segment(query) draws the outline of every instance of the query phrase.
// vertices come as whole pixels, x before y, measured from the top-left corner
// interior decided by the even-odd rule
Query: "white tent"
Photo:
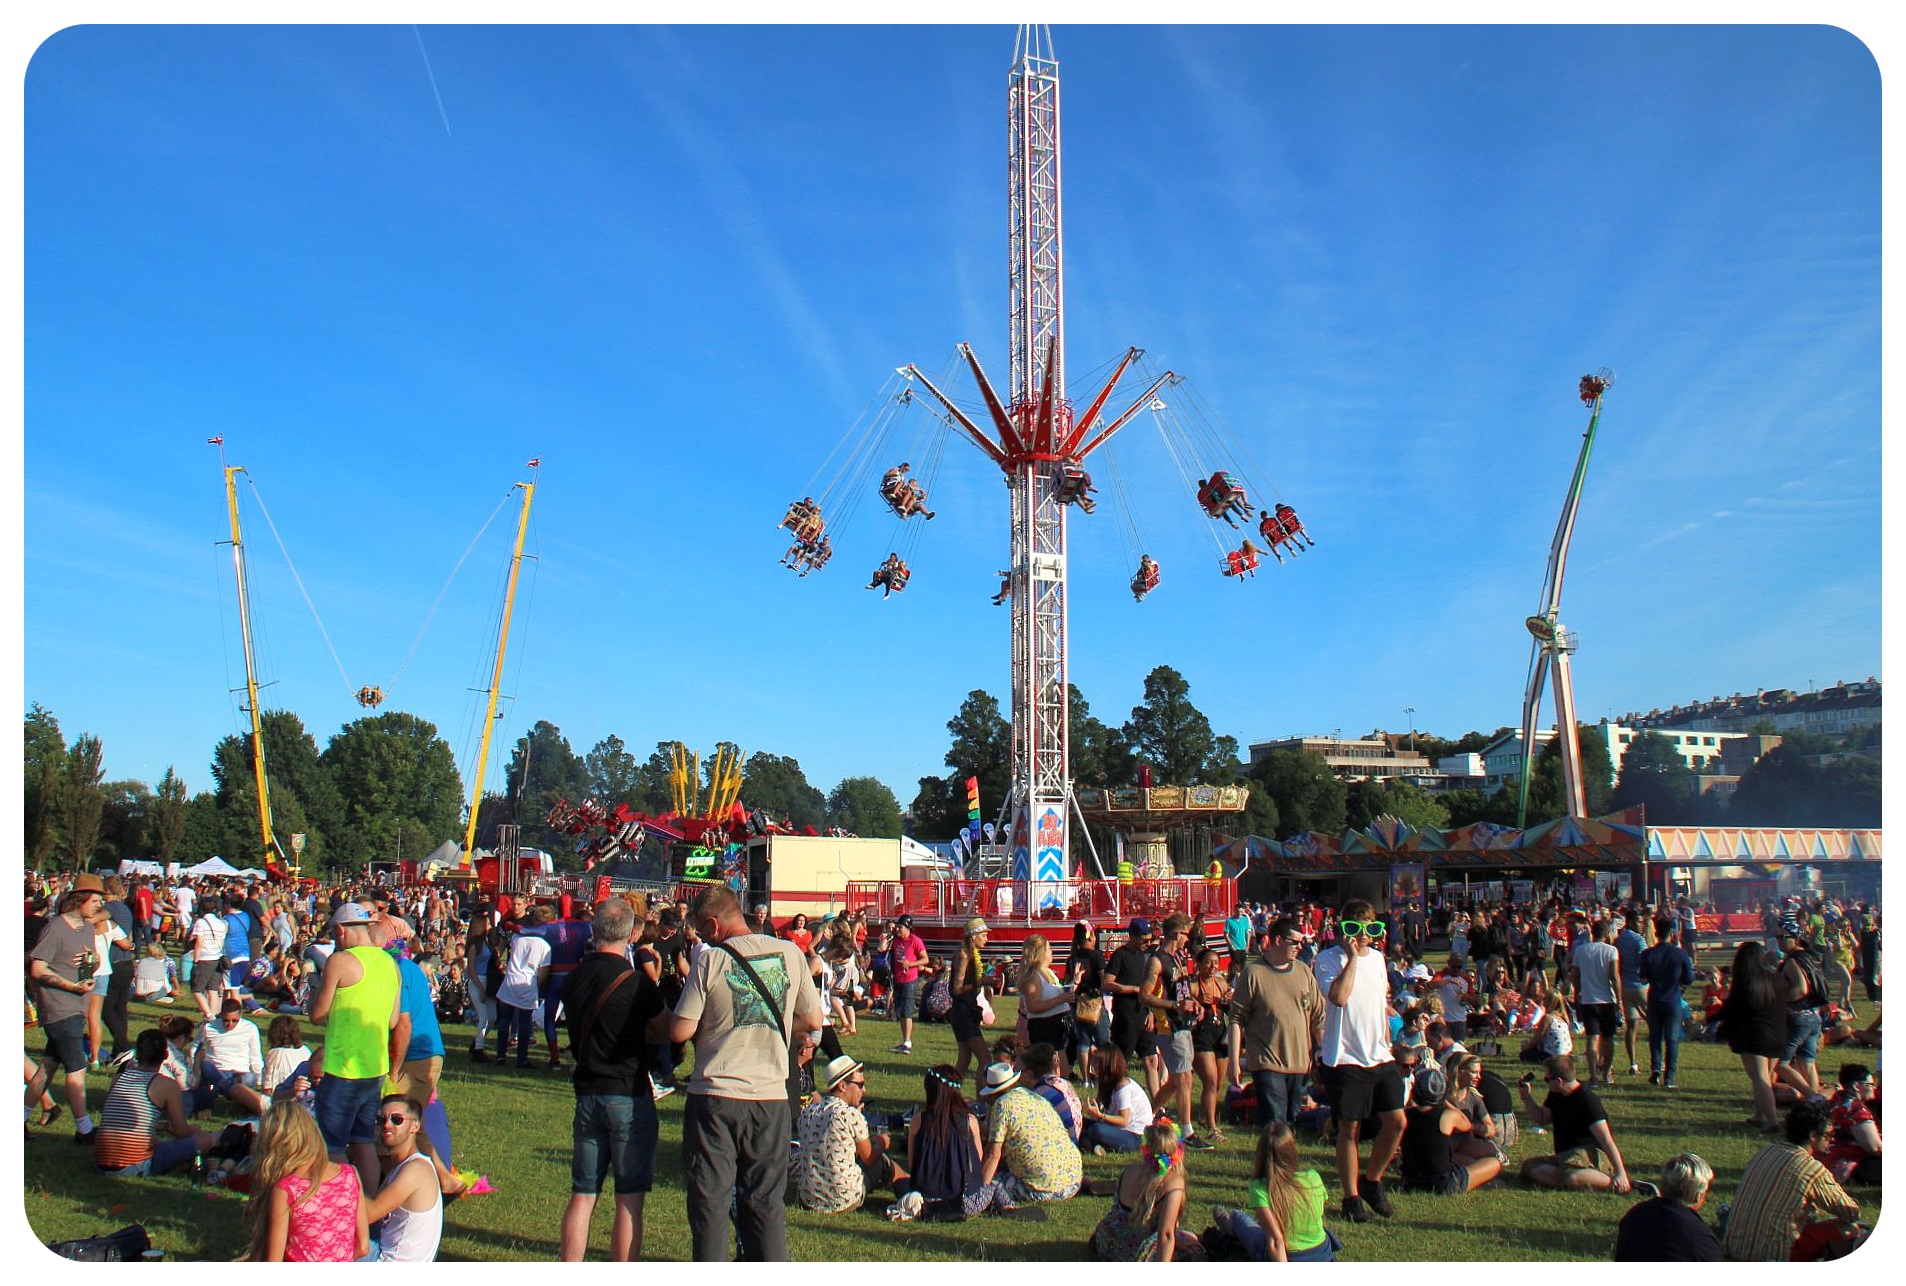
[[[118,865],[118,872],[121,876],[136,875],[158,875],[163,874],[161,864],[155,861],[131,859],[122,859]]]
[[[267,878],[267,872],[261,869],[253,868],[242,868],[235,872],[239,877],[247,880],[262,879]]]
[[[460,864],[461,846],[456,840],[450,839],[445,841],[421,862],[419,866],[455,866]]]
[[[907,866],[916,866],[937,869],[948,870],[957,868],[957,863],[928,846],[903,835],[900,839],[902,865]]]
[[[185,874],[197,876],[232,876],[240,873],[237,869],[220,857],[214,856],[206,861],[187,868]]]

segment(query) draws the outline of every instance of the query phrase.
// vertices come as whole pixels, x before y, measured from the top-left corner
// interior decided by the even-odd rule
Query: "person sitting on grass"
[[[819,1079],[822,1093],[801,1112],[798,1124],[800,1148],[794,1168],[799,1200],[804,1209],[831,1214],[860,1209],[870,1189],[891,1188],[902,1198],[908,1189],[908,1175],[894,1163],[888,1134],[871,1135],[861,1107],[866,1097],[865,1065],[844,1054],[828,1062]]]
[[[147,942],[133,968],[132,997],[137,1000],[169,1006],[174,1004],[178,978],[176,966],[158,942]]]
[[[1213,1223],[1241,1243],[1250,1262],[1331,1262],[1341,1243],[1322,1223],[1328,1196],[1324,1180],[1315,1168],[1301,1169],[1296,1135],[1287,1123],[1273,1122],[1266,1124],[1258,1137],[1247,1205],[1242,1208],[1214,1207]]]
[[[1519,1057],[1522,1062],[1540,1063],[1552,1057],[1573,1054],[1572,1018],[1567,1002],[1558,988],[1546,998],[1544,1012],[1532,1035],[1521,1047]]]
[[[1707,1199],[1714,1172],[1707,1162],[1695,1153],[1681,1153],[1665,1163],[1660,1180],[1660,1195],[1634,1205],[1619,1221],[1613,1259],[1618,1262],[1666,1262],[1719,1261],[1723,1258],[1720,1240],[1699,1214]]]
[[[1823,1104],[1802,1101],[1789,1109],[1783,1124],[1783,1140],[1766,1144],[1746,1163],[1731,1207],[1722,1244],[1727,1260],[1788,1262],[1795,1257],[1796,1244],[1816,1216],[1825,1216],[1825,1222],[1856,1219],[1860,1206],[1840,1186],[1820,1158],[1829,1152],[1832,1129],[1831,1113]]]
[[[1054,1108],[1074,1142],[1078,1141],[1084,1122],[1082,1107],[1076,1088],[1057,1072],[1058,1053],[1051,1045],[1040,1042],[1027,1047],[1018,1057],[1025,1084]]]
[[[368,1229],[368,1208],[355,1167],[331,1161],[313,1115],[294,1104],[278,1103],[265,1112],[253,1148],[252,1194],[246,1212],[251,1235],[248,1259],[254,1262],[351,1262],[367,1255],[371,1245]]]
[[[1485,1155],[1458,1155],[1455,1144],[1458,1135],[1468,1136],[1474,1128],[1469,1115],[1447,1102],[1448,1078],[1434,1060],[1417,1070],[1400,1153],[1404,1189],[1450,1196],[1472,1191],[1496,1178],[1502,1167],[1501,1157],[1492,1149]]]
[[[1124,1053],[1115,1045],[1107,1045],[1093,1052],[1097,1067],[1096,1095],[1082,1104],[1084,1120],[1078,1142],[1080,1148],[1099,1156],[1109,1152],[1134,1152],[1141,1146],[1143,1132],[1151,1123],[1154,1114],[1149,1096],[1130,1078]]]
[[[929,1067],[924,1074],[924,1104],[909,1117],[907,1136],[907,1166],[914,1190],[888,1210],[890,1218],[911,1220],[930,1202],[938,1211],[956,1208],[968,1218],[986,1212],[994,1203],[997,1186],[980,1181],[982,1141],[979,1122],[962,1095],[962,1082],[953,1066],[944,1064]]]
[[[366,1258],[381,1262],[434,1262],[442,1234],[444,1200],[438,1171],[432,1159],[419,1149],[423,1108],[415,1099],[387,1093],[377,1109],[378,1151],[384,1158],[382,1182],[367,1211],[369,1223],[383,1223]]]
[[[1551,1126],[1555,1154],[1525,1159],[1521,1171],[1522,1179],[1538,1187],[1578,1190],[1611,1190],[1621,1195],[1637,1189],[1657,1196],[1654,1185],[1645,1181],[1631,1182],[1604,1109],[1593,1089],[1576,1079],[1573,1056],[1561,1055],[1545,1060],[1541,1073],[1549,1093],[1543,1104],[1536,1104],[1531,1089],[1536,1073],[1527,1073],[1519,1083],[1522,1101],[1534,1124]]]
[[[95,1167],[103,1173],[140,1177],[171,1172],[216,1145],[216,1137],[190,1126],[185,1108],[184,1095],[179,1085],[160,1070],[167,1054],[167,1042],[160,1030],[146,1029],[135,1038],[133,1065],[121,1071],[108,1090],[93,1137]],[[172,1138],[159,1138],[161,1122]]]
[[[1021,1073],[1011,1064],[995,1062],[986,1067],[980,1094],[988,1106],[983,1131],[987,1146],[981,1164],[981,1183],[999,1183],[1004,1207],[1068,1199],[1077,1193],[1083,1178],[1081,1156],[1051,1105],[1020,1083]]]
[[[265,1053],[264,1068],[259,1087],[264,1095],[271,1096],[282,1082],[310,1060],[312,1051],[303,1041],[301,1027],[296,1017],[282,1014],[272,1020],[267,1033],[269,1047]]]
[[[1117,1182],[1112,1205],[1092,1233],[1091,1246],[1098,1260],[1109,1262],[1181,1262],[1202,1260],[1205,1256],[1201,1241],[1179,1225],[1185,1208],[1187,1181],[1183,1146],[1177,1126],[1168,1119],[1160,1119],[1147,1127],[1138,1158],[1123,1169]]]
[[[1872,1073],[1863,1063],[1845,1063],[1840,1068],[1838,1090],[1828,1104],[1833,1126],[1832,1145],[1824,1161],[1839,1182],[1879,1186],[1881,1181],[1881,1136],[1874,1110],[1876,1087]]]
[[[257,1026],[244,1017],[242,1003],[234,994],[221,1001],[219,1016],[201,1025],[191,1059],[198,1070],[199,1083],[193,1094],[194,1111],[207,1106],[216,1098],[224,1097],[238,1104],[249,1115],[261,1114],[264,1102],[256,1088],[263,1071],[263,1058]]]

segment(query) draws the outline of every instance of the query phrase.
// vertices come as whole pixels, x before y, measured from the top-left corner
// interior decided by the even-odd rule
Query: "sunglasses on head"
[[[1384,936],[1386,928],[1385,922],[1381,920],[1358,921],[1352,920],[1344,920],[1339,923],[1340,932],[1346,937],[1367,936],[1375,938]]]

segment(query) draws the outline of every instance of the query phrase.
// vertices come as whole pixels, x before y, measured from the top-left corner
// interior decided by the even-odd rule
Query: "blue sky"
[[[661,738],[795,755],[818,786],[873,773],[909,802],[920,774],[944,772],[945,723],[971,688],[1006,691],[1007,613],[988,604],[1006,549],[1004,488],[971,447],[949,445],[906,593],[885,602],[862,588],[893,534],[866,502],[824,573],[799,580],[779,566],[778,519],[897,365],[940,372],[961,340],[1005,383],[1005,96],[1012,28],[426,28],[392,27],[69,28],[42,45],[25,76],[25,697],[104,740],[108,775],[155,781],[169,763],[202,790],[214,741],[238,728],[239,656],[215,433],[250,472],[354,685],[389,682],[418,641],[388,704],[436,722],[468,768],[514,509],[497,517],[417,639],[450,570],[533,455],[543,459],[491,789],[511,741],[537,718],[558,723],[580,753],[613,731],[643,755]],[[1219,731],[1248,740],[1409,725],[1447,735],[1516,722],[1543,564],[1586,417],[1573,391],[1583,371],[1615,368],[1564,592],[1583,719],[1729,692],[1880,674],[1880,108],[1878,68],[1858,39],[1832,27],[1054,27],[1063,93],[1068,364],[1074,387],[1131,343],[1192,380],[1320,543],[1242,586],[1218,576],[1205,520],[1142,419],[1115,441],[1135,520],[1166,580],[1136,605],[1116,500],[1071,523],[1072,678],[1102,719],[1122,721],[1154,665],[1177,666]],[[321,743],[357,710],[247,486],[242,491],[268,706],[295,709]]]

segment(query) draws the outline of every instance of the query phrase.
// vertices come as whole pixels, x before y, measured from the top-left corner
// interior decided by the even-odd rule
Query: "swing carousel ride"
[[[780,560],[803,577],[825,568],[868,494],[878,494],[895,527],[888,554],[866,584],[887,598],[906,589],[919,536],[934,515],[929,499],[949,440],[957,436],[1003,472],[1009,495],[1009,558],[994,604],[1011,604],[1012,784],[1000,814],[1011,817],[1004,870],[1024,889],[1012,901],[1032,914],[1120,921],[1128,910],[1116,884],[1108,897],[1086,897],[1085,863],[1069,861],[1068,823],[1084,819],[1069,775],[1066,606],[1068,509],[1094,515],[1100,501],[1086,462],[1100,452],[1134,568],[1129,588],[1139,603],[1160,586],[1162,568],[1146,549],[1111,440],[1133,421],[1149,415],[1189,497],[1208,521],[1219,574],[1239,582],[1255,577],[1267,552],[1280,564],[1315,545],[1293,507],[1279,500],[1259,509],[1255,498],[1268,490],[1249,452],[1180,372],[1154,370],[1136,346],[1118,356],[1083,404],[1068,396],[1065,361],[1060,180],[1059,73],[1047,28],[1022,26],[1009,76],[1009,379],[1002,395],[971,345],[961,343],[936,379],[911,363],[901,367],[835,447],[779,524],[794,538]],[[1223,907],[1159,888],[1146,905],[1221,916]],[[1095,881],[1111,885],[1090,836],[1080,824]],[[1154,884],[1217,886],[1215,882],[1166,879]],[[906,458],[873,477],[906,444]],[[976,859],[968,875],[992,876]],[[1142,391],[1120,393],[1129,375]],[[972,386],[953,392],[956,374]],[[957,905],[934,919],[959,917]]]

